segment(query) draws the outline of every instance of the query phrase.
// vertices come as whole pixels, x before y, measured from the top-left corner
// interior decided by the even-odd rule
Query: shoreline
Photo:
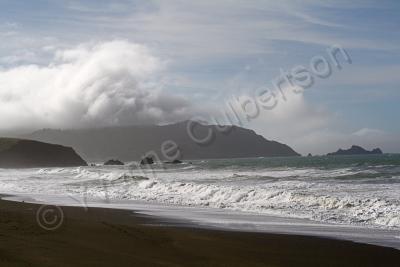
[[[64,207],[76,207],[84,209],[93,208],[115,209],[119,210],[130,211],[138,216],[142,216],[153,219],[159,226],[189,228],[196,228],[208,230],[216,230],[242,232],[274,234],[281,234],[324,238],[351,241],[357,243],[374,245],[396,249],[400,251],[400,231],[397,229],[388,229],[357,225],[336,224],[314,221],[309,219],[288,217],[247,212],[205,207],[192,207],[161,203],[131,200],[120,200],[88,199],[77,196],[50,195],[44,194],[0,194],[0,197],[5,200],[43,205],[50,205]]]
[[[90,207],[86,210],[80,207],[62,207],[65,222],[55,231],[46,231],[39,226],[36,220],[36,214],[41,205],[4,200],[0,200],[0,239],[0,262],[2,266],[130,266],[134,263],[138,266],[293,266],[395,266],[400,260],[400,251],[395,249],[327,238],[297,235],[246,232],[173,226],[160,226],[160,221],[153,217],[141,215],[131,211],[106,208],[94,208]]]

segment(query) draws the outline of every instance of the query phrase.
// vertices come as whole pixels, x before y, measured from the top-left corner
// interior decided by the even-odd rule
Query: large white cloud
[[[104,43],[81,45],[73,49],[57,51],[52,61],[47,66],[31,65],[26,65],[0,70],[0,129],[24,129],[48,127],[68,128],[167,122],[186,118],[190,106],[187,100],[181,96],[167,94],[163,91],[160,77],[164,66],[164,62],[152,55],[146,47],[125,41],[113,41]]]

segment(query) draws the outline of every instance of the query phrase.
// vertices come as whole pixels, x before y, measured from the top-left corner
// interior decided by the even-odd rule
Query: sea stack
[[[121,161],[119,160],[118,160],[116,160],[112,159],[107,161],[103,164],[106,166],[108,165],[121,166],[125,164]]]
[[[142,165],[150,165],[154,164],[154,161],[152,157],[146,157],[142,159],[140,163]]]
[[[11,138],[0,138],[0,168],[24,168],[57,167],[68,167],[87,166],[87,163],[70,147],[28,140]]]

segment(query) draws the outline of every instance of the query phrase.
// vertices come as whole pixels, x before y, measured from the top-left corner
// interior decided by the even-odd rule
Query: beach
[[[64,220],[61,226],[53,231],[43,230],[36,221],[36,213],[41,205],[0,200],[0,266],[7,266],[396,266],[400,260],[400,251],[395,249],[331,239],[304,236],[257,233],[203,229],[193,226],[166,226],[160,223],[156,217],[146,217],[127,210],[97,208],[63,207]]]
[[[399,1],[255,1],[110,0],[106,1],[65,0],[61,1],[0,1],[0,35],[4,41],[0,46],[0,267],[93,267],[111,266],[266,267],[339,267],[400,266],[400,126],[398,122],[400,95],[400,66]]]

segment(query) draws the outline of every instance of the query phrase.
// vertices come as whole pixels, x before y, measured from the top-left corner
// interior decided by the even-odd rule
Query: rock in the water
[[[179,164],[183,163],[183,162],[177,159],[175,159],[175,160],[167,162],[164,163],[171,164]]]
[[[366,150],[363,148],[362,147],[353,145],[351,148],[346,150],[340,149],[336,152],[327,154],[328,156],[341,155],[376,155],[383,154],[382,150],[378,148],[375,149],[371,151]]]
[[[379,148],[375,148],[377,149],[373,149],[371,152],[371,154],[383,154],[383,151]]]
[[[124,163],[118,160],[117,160],[112,159],[107,161],[103,164],[106,165],[120,165],[118,166],[124,165]]]
[[[29,140],[10,138],[0,138],[0,168],[24,168],[57,167],[68,167],[87,166],[87,164],[72,148],[59,145],[51,144]]]
[[[154,161],[152,157],[146,157],[142,159],[140,163],[142,165],[149,165],[154,164]]]
[[[313,157],[313,156],[310,152],[307,157]]]

